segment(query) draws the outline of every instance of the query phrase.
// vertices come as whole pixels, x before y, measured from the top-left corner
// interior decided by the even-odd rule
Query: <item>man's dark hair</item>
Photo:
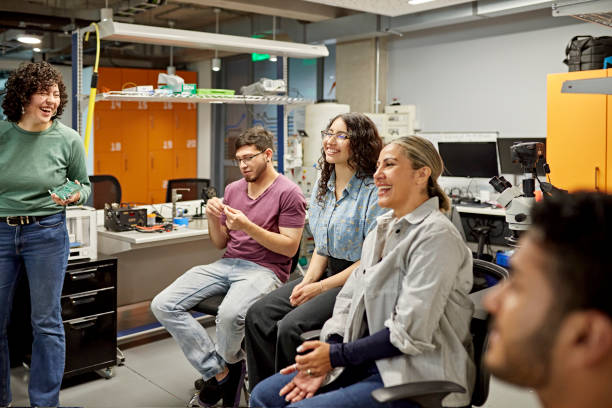
[[[606,252],[610,250],[612,227],[612,196],[593,192],[581,192],[573,194],[565,194],[549,198],[535,205],[532,212],[533,220],[531,235],[547,254],[550,260],[548,271],[562,315],[578,310],[594,309],[602,312],[612,318],[612,268]]]
[[[251,145],[255,145],[259,151],[264,151],[267,149],[273,150],[273,134],[267,130],[260,126],[256,126],[245,130],[238,138],[235,143],[235,149],[237,150],[244,146]]]
[[[45,91],[55,84],[57,84],[60,92],[60,102],[56,112],[52,119],[60,117],[67,102],[67,95],[65,86],[60,72],[46,62],[42,61],[35,63],[23,64],[17,69],[11,73],[6,83],[6,94],[2,104],[2,108],[9,121],[14,122],[19,122],[23,113],[23,109],[30,103],[31,96],[37,92]]]

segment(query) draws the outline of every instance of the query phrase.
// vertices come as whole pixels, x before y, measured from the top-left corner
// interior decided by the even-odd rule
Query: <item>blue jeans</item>
[[[400,401],[387,404],[381,404],[375,401],[371,394],[373,390],[384,387],[382,379],[375,365],[373,364],[365,369],[361,367],[345,369],[341,375],[335,381],[323,387],[313,397],[289,404],[284,397],[279,395],[280,390],[293,379],[296,373],[290,375],[276,374],[259,383],[252,391],[249,406],[255,408],[278,408],[282,407],[293,408],[345,407],[362,408],[402,407],[409,408],[417,408],[416,405]]]
[[[18,274],[25,269],[29,283],[31,304],[31,318],[33,337],[29,391],[30,405],[35,406],[57,406],[59,402],[59,392],[64,370],[65,354],[65,339],[60,300],[69,252],[69,242],[64,213],[62,212],[28,225],[13,226],[0,222],[0,406],[6,406],[11,401],[10,382],[10,368],[7,329]]]
[[[244,335],[245,317],[248,309],[256,301],[282,284],[273,271],[250,261],[232,258],[224,258],[210,264],[193,267],[155,297],[151,304],[151,310],[156,317],[175,339],[192,366],[198,370],[206,380],[223,371],[227,363],[233,364],[245,358],[241,345]],[[225,293],[224,299],[219,308],[216,318],[216,346],[202,325],[188,312],[204,298]]]

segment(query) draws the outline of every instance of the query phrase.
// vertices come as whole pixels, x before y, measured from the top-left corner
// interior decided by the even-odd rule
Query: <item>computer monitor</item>
[[[496,143],[494,142],[438,142],[438,150],[444,162],[445,170],[442,176],[481,178],[488,178],[499,175],[497,161]]]
[[[546,139],[544,138],[498,138],[497,142],[500,164],[500,170],[502,174],[507,174],[520,175],[524,174],[524,171],[518,163],[513,163],[511,159],[511,153],[510,148],[513,144],[525,142],[536,142],[545,143]],[[538,176],[545,176],[545,172],[543,168],[543,164],[545,161],[540,160],[536,167]]]

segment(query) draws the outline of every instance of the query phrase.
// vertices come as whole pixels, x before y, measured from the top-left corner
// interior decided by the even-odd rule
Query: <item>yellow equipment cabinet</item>
[[[563,81],[612,76],[612,70],[591,70],[548,75],[547,84],[547,160],[551,168],[551,181],[556,186],[570,191],[585,190],[612,191],[612,177],[608,177],[608,169],[612,169],[612,152],[608,153],[607,148],[612,138],[612,108],[608,95],[561,93]]]

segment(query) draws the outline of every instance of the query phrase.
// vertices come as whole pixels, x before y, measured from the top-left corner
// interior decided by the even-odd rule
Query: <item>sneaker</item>
[[[223,407],[231,407],[235,408],[239,406],[241,397],[241,391],[244,383],[246,371],[246,365],[244,360],[234,364],[228,364],[229,371],[228,378],[221,386],[223,390],[222,394],[223,398]]]
[[[200,407],[204,407],[206,408],[214,406],[222,397],[222,387],[218,383],[215,377],[208,380],[203,382],[202,387],[197,395],[197,402]]]

